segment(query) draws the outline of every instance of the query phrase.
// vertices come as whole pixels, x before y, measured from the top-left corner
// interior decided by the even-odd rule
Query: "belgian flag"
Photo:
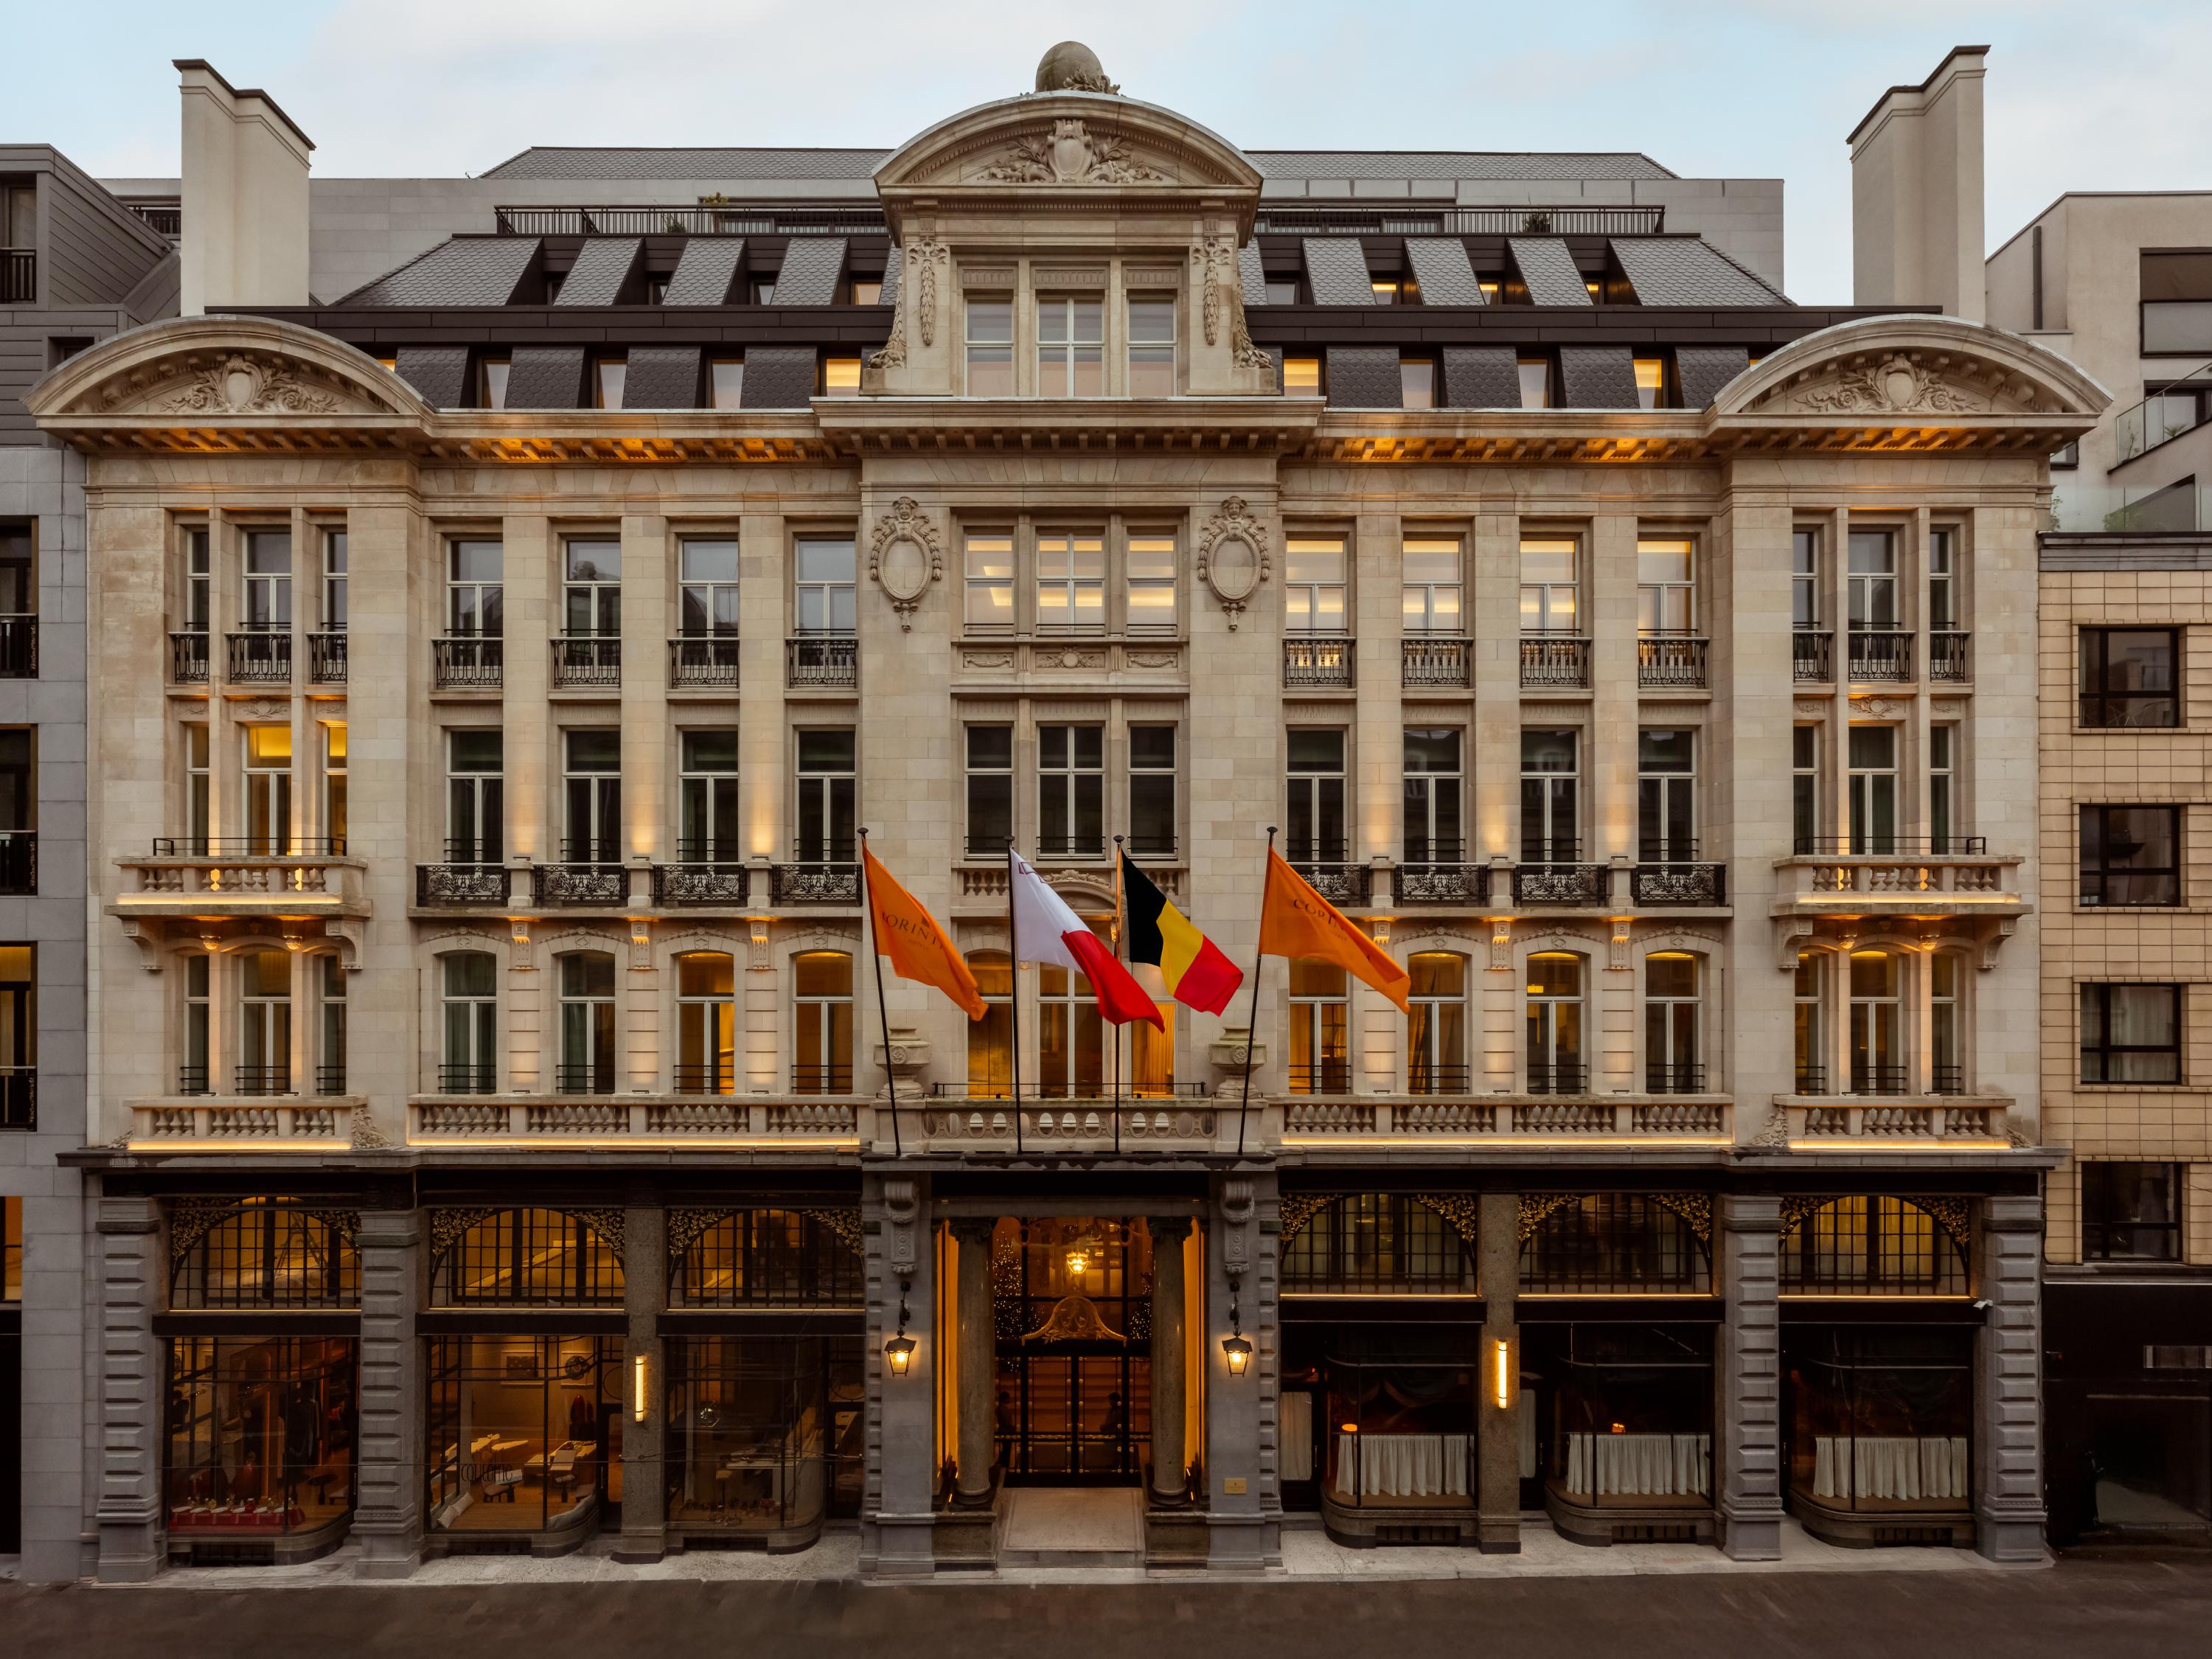
[[[1219,1015],[1226,1011],[1243,979],[1243,973],[1171,904],[1159,888],[1128,860],[1125,850],[1121,855],[1127,927],[1127,959],[1155,965],[1173,999],[1197,1011]]]

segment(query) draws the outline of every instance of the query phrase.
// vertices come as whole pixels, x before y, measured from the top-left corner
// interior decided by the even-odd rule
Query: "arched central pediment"
[[[416,420],[431,412],[417,394],[395,374],[352,346],[295,324],[263,318],[204,316],[158,322],[112,337],[70,359],[33,387],[24,400],[34,416],[119,421],[146,419],[197,426],[220,426],[239,419],[272,416]]]
[[[2103,387],[2067,360],[2006,331],[1950,317],[1907,313],[1860,319],[1809,334],[1779,349],[1723,389],[1713,409],[1723,421],[1800,416],[1953,421],[1978,417],[2092,417],[2111,401]]]

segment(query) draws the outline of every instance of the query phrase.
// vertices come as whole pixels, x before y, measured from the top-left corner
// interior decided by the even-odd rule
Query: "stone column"
[[[1208,1483],[1206,1564],[1209,1570],[1247,1573],[1280,1569],[1281,1516],[1277,1416],[1281,1368],[1278,1281],[1278,1199],[1273,1175],[1257,1172],[1215,1176],[1212,1212],[1206,1229],[1208,1328],[1200,1338],[1207,1363],[1204,1469]],[[1237,1323],[1254,1349],[1244,1375],[1231,1375],[1220,1343]]]
[[[1781,1443],[1781,1383],[1778,1288],[1780,1206],[1778,1197],[1762,1194],[1725,1194],[1717,1200],[1713,1240],[1718,1288],[1725,1299],[1726,1319],[1717,1337],[1717,1506],[1722,1548],[1737,1560],[1778,1559],[1784,1507]]]
[[[2040,1455],[2041,1429],[2039,1261],[2043,1225],[2040,1200],[2030,1194],[1984,1199],[1976,1249],[1976,1285],[1987,1310],[1975,1342],[1974,1486],[1978,1551],[1995,1561],[2037,1560],[2043,1557],[2045,1520]]]
[[[424,1400],[416,1316],[423,1303],[427,1273],[421,1212],[408,1210],[363,1210],[357,1231],[362,1292],[356,1443],[358,1497],[352,1532],[362,1545],[358,1576],[376,1580],[409,1577],[421,1559],[422,1539]]]
[[[1477,1516],[1478,1547],[1483,1553],[1517,1553],[1520,1550],[1520,1354],[1516,1315],[1519,1249],[1519,1196],[1514,1193],[1484,1193],[1479,1201],[1478,1279],[1486,1310],[1479,1372],[1480,1382]],[[1501,1405],[1498,1376],[1499,1344],[1504,1345],[1506,1382]]]
[[[623,1525],[614,1553],[618,1561],[647,1562],[661,1559],[666,1549],[665,1459],[666,1382],[665,1346],[659,1329],[667,1286],[665,1212],[657,1203],[634,1203],[625,1211],[623,1260],[627,1328],[622,1383],[623,1435]],[[637,1364],[641,1358],[645,1365],[645,1416],[641,1421],[636,1414]]]
[[[163,1553],[160,1493],[164,1373],[159,1344],[152,1333],[152,1320],[161,1306],[164,1263],[160,1213],[154,1200],[104,1195],[97,1202],[95,1224],[100,1245],[100,1346],[101,1406],[97,1577],[101,1583],[144,1582],[161,1568]]]
[[[1151,1340],[1152,1465],[1148,1498],[1154,1508],[1179,1508],[1187,1499],[1183,1451],[1186,1437],[1185,1369],[1187,1363],[1185,1243],[1193,1225],[1188,1218],[1152,1217],[1147,1223],[1152,1243],[1152,1332]]]
[[[955,1503],[963,1508],[988,1508],[994,1498],[991,1474],[994,1456],[995,1421],[994,1413],[995,1363],[990,1272],[992,1220],[987,1218],[963,1218],[950,1224],[957,1248],[957,1322],[958,1408]]]
[[[863,1207],[868,1322],[864,1356],[867,1392],[866,1486],[861,1524],[860,1571],[865,1577],[923,1577],[935,1572],[936,1401],[939,1346],[945,1334],[933,1328],[935,1251],[930,1237],[928,1182],[918,1175],[864,1176]],[[920,1315],[907,1321],[906,1332],[918,1344],[908,1375],[891,1374],[884,1347],[896,1334],[902,1293],[908,1308]]]

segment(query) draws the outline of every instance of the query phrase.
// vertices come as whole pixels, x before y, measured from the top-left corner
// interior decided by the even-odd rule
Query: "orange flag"
[[[1334,963],[1383,994],[1403,1011],[1407,1011],[1410,974],[1364,933],[1327,902],[1271,846],[1266,902],[1261,920],[1259,954],[1315,958]]]
[[[988,1012],[975,980],[957,947],[928,910],[896,882],[864,845],[862,850],[875,950],[879,957],[888,958],[896,976],[934,987],[963,1008],[972,1020],[981,1020]]]

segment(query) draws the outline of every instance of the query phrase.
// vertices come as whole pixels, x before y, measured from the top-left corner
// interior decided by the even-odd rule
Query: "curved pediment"
[[[1235,146],[1194,122],[1160,107],[1102,92],[1059,91],[1001,100],[953,115],[908,141],[876,172],[878,189],[884,194],[1004,190],[1028,194],[1118,191],[1165,195],[1190,191],[1256,197],[1261,182],[1258,172]]]
[[[2078,368],[2038,345],[2002,330],[1950,317],[1900,314],[1857,319],[1810,334],[1778,350],[1724,388],[1713,407],[1717,417],[1754,420],[1798,416],[1884,420],[1893,416],[1950,422],[1979,417],[2093,417],[2111,402],[2110,394]]]
[[[24,400],[33,416],[65,426],[87,418],[105,422],[146,420],[202,426],[222,425],[237,419],[294,416],[313,419],[417,419],[431,412],[421,398],[395,374],[356,349],[295,324],[256,318],[199,317],[167,320],[117,335],[71,359],[33,386]]]

